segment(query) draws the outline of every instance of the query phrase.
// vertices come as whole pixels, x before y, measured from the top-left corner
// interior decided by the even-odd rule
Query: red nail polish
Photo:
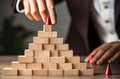
[[[49,15],[47,18],[46,25],[52,25],[52,23]]]
[[[108,64],[106,69],[105,74],[106,76],[111,75],[112,75],[111,68],[110,69],[110,64]]]

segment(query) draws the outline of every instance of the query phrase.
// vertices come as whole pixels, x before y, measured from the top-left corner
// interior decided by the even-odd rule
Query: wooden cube
[[[33,70],[33,75],[36,76],[47,76],[48,74],[48,70],[46,69],[41,69],[37,70]]]
[[[87,64],[85,63],[73,63],[73,69],[85,70],[87,68]]]
[[[29,50],[42,50],[42,44],[38,43],[29,43]]]
[[[47,38],[52,37],[57,37],[57,32],[55,31],[50,32],[38,31],[38,37],[49,37]]]
[[[43,27],[44,32],[52,32],[52,25],[45,25],[43,26],[44,28]]]
[[[59,56],[59,52],[56,50],[51,50],[50,53],[50,57],[58,57]]]
[[[34,56],[34,52],[32,50],[26,49],[25,50],[25,56],[32,56],[33,57]]]
[[[59,51],[59,56],[72,57],[73,55],[73,50],[63,50]]]
[[[43,69],[57,69],[57,63],[42,63],[43,65]]]
[[[34,58],[29,56],[30,57],[22,56],[18,56],[18,59],[19,63],[33,63],[34,62]]]
[[[34,70],[38,69],[42,69],[42,63],[28,63],[27,65],[27,69],[31,69]]]
[[[65,61],[66,59],[66,63],[80,63],[80,56],[76,56],[72,57],[66,57]]]
[[[65,57],[50,57],[50,63],[65,63]]]
[[[79,74],[79,70],[77,69],[65,69],[64,72],[65,77],[66,75],[69,76],[78,76]]]
[[[42,44],[38,43],[35,43],[34,46],[34,50],[42,50],[43,49]]]
[[[55,46],[53,44],[49,44],[45,45],[44,43],[43,48],[43,50],[55,50]]]
[[[48,50],[36,50],[35,53],[35,57],[50,57],[50,51]]]
[[[69,50],[69,45],[67,44],[57,44],[55,45],[56,49],[57,50]]]
[[[50,38],[50,44],[63,44],[63,38]]]
[[[31,76],[32,74],[32,70],[30,69],[20,69],[22,70],[18,70],[18,75],[23,76]]]
[[[31,51],[35,50],[34,44],[33,43],[29,43],[29,50],[33,50]]]
[[[17,74],[17,69],[7,68],[3,68],[2,73],[3,76],[17,76],[18,72]]]
[[[17,62],[19,61],[13,61],[11,64],[12,69],[26,69],[26,64],[20,63]]]
[[[63,74],[63,70],[61,69],[49,69],[48,71],[50,72],[48,72],[50,76],[62,76]]]
[[[38,37],[34,37],[33,40],[34,43],[47,44],[49,44],[49,38],[44,38],[40,37],[42,38]]]
[[[35,59],[35,63],[49,63],[50,59],[49,57],[36,57]]]
[[[72,63],[58,63],[58,69],[72,69]]]
[[[80,70],[80,75],[94,75],[93,70],[94,69],[87,69],[83,70]]]

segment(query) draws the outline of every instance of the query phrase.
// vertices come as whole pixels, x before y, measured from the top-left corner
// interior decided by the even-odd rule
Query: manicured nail
[[[99,62],[98,60],[97,64],[101,64],[100,60]]]
[[[112,60],[109,60],[108,62],[109,64],[112,63]]]
[[[88,62],[88,58],[87,58],[83,61]]]

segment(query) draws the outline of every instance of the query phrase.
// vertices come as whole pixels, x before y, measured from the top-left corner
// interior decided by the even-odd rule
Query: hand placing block
[[[47,76],[48,74],[48,70],[46,69],[38,69],[40,70],[36,69],[38,70],[33,70],[33,75],[36,76]]]
[[[18,70],[18,75],[23,76],[31,76],[32,74],[32,70],[30,69],[22,69]]]
[[[79,70],[77,69],[65,69],[64,71],[64,75],[67,76],[78,76],[79,74]]]
[[[47,38],[52,37],[57,37],[57,32],[56,31],[50,32],[38,31],[38,37],[49,37]]]
[[[18,75],[17,70],[18,69],[7,68],[3,68],[2,75],[5,76],[17,76]]]
[[[46,38],[34,37],[33,40],[34,43],[47,44],[49,44],[49,38]]]
[[[50,38],[50,44],[63,44],[63,38]]]
[[[20,63],[17,61],[13,61],[11,64],[12,69],[26,69],[26,64],[24,63]]]
[[[24,54],[23,56],[18,56],[18,60],[16,63],[15,61],[11,63],[12,68],[10,69],[3,69],[3,75],[7,75],[5,76],[11,75],[15,75],[26,76],[30,75],[39,76],[45,76],[50,75],[55,76],[61,76],[66,75],[70,76],[87,75],[93,75],[93,69],[87,69],[87,64],[85,63],[80,63],[80,56],[73,56],[73,50],[70,50],[69,48],[69,44],[65,44],[63,38],[57,38],[57,31],[52,31],[52,26],[51,21],[49,16],[47,19],[46,25],[44,25],[43,31],[38,31],[38,37],[34,37],[33,39],[33,43],[29,43],[28,49],[25,49]]]
[[[72,57],[73,55],[73,50],[63,50],[59,51],[59,56]]]
[[[28,63],[27,65],[26,63],[26,68],[29,69],[35,70],[38,69],[42,69],[42,63]]]
[[[20,56],[18,56],[18,59],[19,63],[33,63],[34,59],[33,57]]]

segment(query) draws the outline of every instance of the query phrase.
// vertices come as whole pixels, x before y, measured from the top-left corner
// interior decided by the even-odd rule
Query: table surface
[[[11,61],[17,61],[18,56],[0,56],[0,79],[44,79],[42,78],[47,79],[120,79],[120,71],[119,67],[120,69],[120,64],[113,64],[112,63],[111,68],[113,75],[111,76],[104,76],[104,73],[106,68],[106,64],[100,65],[93,65],[94,72],[94,76],[2,76],[2,68],[5,67],[10,67],[11,65]],[[81,60],[82,60],[86,57],[83,56],[81,56]]]

